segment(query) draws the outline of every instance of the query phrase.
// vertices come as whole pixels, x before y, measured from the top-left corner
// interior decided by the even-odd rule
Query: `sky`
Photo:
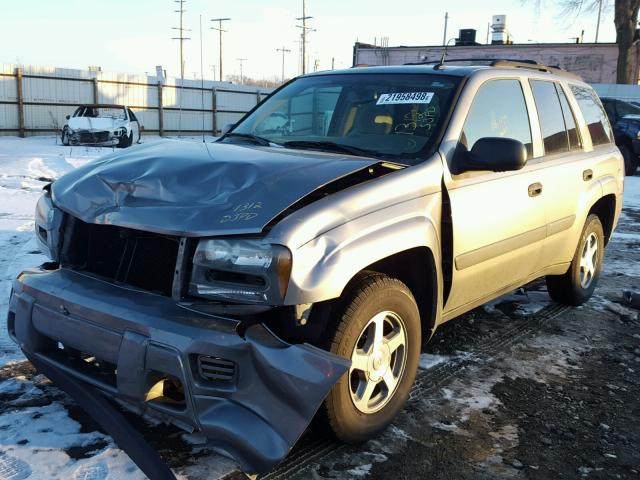
[[[179,22],[176,3],[170,0],[0,0],[0,63],[41,65],[57,67],[86,69],[90,65],[98,65],[105,71],[154,74],[156,65],[162,65],[169,76],[179,76],[179,42],[174,39]],[[455,38],[460,28],[476,28],[479,42],[485,42],[488,22],[493,14],[507,14],[507,25],[516,43],[566,42],[584,32],[585,41],[594,41],[597,17],[594,12],[571,17],[563,16],[558,0],[449,0],[445,2],[418,0],[307,0],[308,25],[316,31],[309,32],[307,48],[311,70],[316,62],[319,70],[351,67],[354,42],[379,43],[381,37],[388,37],[390,45],[438,45],[442,43],[445,10],[449,15],[447,38]],[[302,16],[302,0],[185,0],[184,24],[191,39],[185,42],[185,78],[200,78],[200,15],[202,19],[203,70],[205,79],[214,79],[214,68],[218,69],[218,38],[210,18],[229,17],[223,39],[223,74],[240,74],[240,58],[244,58],[243,73],[254,78],[276,78],[281,76],[282,54],[275,49],[284,48],[292,51],[285,54],[285,78],[299,74],[300,21],[295,19]],[[599,42],[614,42],[613,7],[606,7],[602,15]]]

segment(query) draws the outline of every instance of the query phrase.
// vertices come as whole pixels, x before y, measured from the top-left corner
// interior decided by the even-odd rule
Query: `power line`
[[[282,83],[284,83],[284,79],[285,59],[285,53],[288,53],[292,51],[290,50],[285,48],[285,46],[281,47],[283,48],[279,48],[275,50],[282,53],[282,72],[281,79]]]
[[[306,74],[306,36],[308,30],[316,31],[310,27],[306,27],[306,20],[314,18],[311,16],[306,16],[306,0],[302,0],[303,4],[303,12],[302,17],[295,19],[302,21],[302,26],[296,26],[302,29],[302,74]]]
[[[223,81],[223,64],[222,60],[223,56],[222,47],[222,33],[228,30],[223,30],[222,26],[222,22],[231,20],[231,18],[216,18],[210,20],[213,22],[218,22],[218,27],[211,27],[212,30],[217,30],[219,33],[219,81]]]
[[[173,12],[179,13],[179,27],[173,27],[172,29],[179,31],[179,37],[174,37],[171,39],[180,41],[180,75],[181,79],[184,79],[184,70],[185,66],[183,45],[185,40],[190,40],[190,38],[184,36],[184,32],[190,31],[189,29],[185,29],[183,25],[184,9],[184,3],[186,3],[186,0],[174,0],[174,4],[175,3],[179,4],[179,9]]]

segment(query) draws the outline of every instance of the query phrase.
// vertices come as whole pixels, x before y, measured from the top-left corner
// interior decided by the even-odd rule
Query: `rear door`
[[[543,260],[546,267],[561,267],[572,259],[589,209],[602,195],[601,183],[612,170],[609,165],[616,165],[618,153],[613,143],[613,134],[606,114],[592,89],[585,86],[532,80],[532,89],[536,102],[545,149],[544,168],[541,172],[547,210],[548,232],[543,251]],[[566,144],[561,140],[562,132],[558,129],[557,135],[549,128],[550,124],[560,124],[552,118],[558,118],[558,100],[561,108],[566,130]]]
[[[538,188],[541,180],[537,171],[525,166],[522,170],[509,172],[467,172],[444,177],[450,201],[453,230],[453,258],[451,291],[445,307],[445,319],[461,313],[480,301],[511,286],[515,286],[539,269],[543,242],[546,234],[544,199]],[[469,109],[453,160],[455,166],[457,156],[472,148],[477,139],[487,137],[504,137],[519,140],[527,147],[528,155],[532,157],[533,145],[529,114],[521,81],[517,78],[488,80],[479,87]]]

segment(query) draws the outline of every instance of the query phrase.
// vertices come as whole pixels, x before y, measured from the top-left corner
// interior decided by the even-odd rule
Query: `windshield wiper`
[[[247,133],[228,132],[223,138],[234,138],[232,137],[244,139],[252,141],[257,144],[263,146],[271,146],[272,142],[265,138],[251,134]]]
[[[349,145],[341,144],[329,141],[311,141],[302,140],[298,141],[287,141],[282,145],[287,148],[314,149],[325,151],[345,153],[357,156],[372,156],[381,155],[381,153],[373,150],[369,150]]]

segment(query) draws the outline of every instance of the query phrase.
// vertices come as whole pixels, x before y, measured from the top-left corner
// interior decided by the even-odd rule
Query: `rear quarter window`
[[[592,89],[576,85],[571,85],[570,88],[576,99],[588,128],[592,141],[593,147],[604,144],[611,143],[613,137],[611,131],[610,123],[598,97]]]
[[[544,147],[545,155],[551,155],[557,153],[567,152],[569,149],[569,142],[559,96],[554,83],[547,81],[531,80],[530,82],[535,102],[542,134]]]

